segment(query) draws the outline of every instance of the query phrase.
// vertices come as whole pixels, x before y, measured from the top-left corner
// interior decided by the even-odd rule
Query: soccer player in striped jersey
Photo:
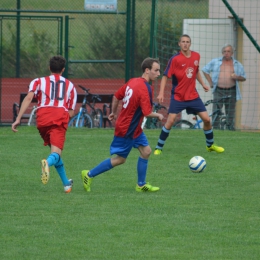
[[[115,167],[125,162],[132,148],[137,148],[140,153],[137,163],[137,177],[136,192],[154,192],[159,190],[159,187],[155,187],[146,182],[146,176],[148,164],[148,159],[152,151],[145,135],[142,130],[141,126],[144,116],[149,117],[157,117],[160,121],[163,119],[163,115],[152,111],[153,106],[152,101],[153,90],[149,82],[157,79],[160,74],[160,65],[158,59],[150,58],[146,58],[142,63],[141,67],[143,72],[142,77],[134,78],[131,79],[118,90],[114,95],[112,103],[112,112],[108,118],[110,120],[117,119],[114,134],[114,138],[110,147],[110,154],[115,156],[105,160],[91,170],[83,170],[81,174],[84,189],[89,192],[92,179],[98,175]],[[122,108],[117,118],[117,110],[119,103],[122,99]]]
[[[175,121],[176,115],[185,109],[189,115],[195,113],[202,119],[204,124],[203,128],[206,139],[206,148],[209,152],[214,151],[220,153],[225,150],[221,147],[214,145],[213,130],[208,113],[196,89],[196,78],[206,92],[210,89],[204,82],[199,71],[200,54],[190,50],[191,43],[191,39],[189,35],[185,34],[180,37],[179,44],[181,51],[170,58],[162,78],[158,98],[159,102],[162,103],[164,99],[164,91],[168,78],[172,78],[172,86],[170,106],[168,112],[167,120],[161,131],[154,153],[156,155],[160,155],[167,138],[168,138],[170,131]]]
[[[47,158],[41,161],[42,167],[41,182],[46,185],[49,180],[49,167],[54,166],[60,177],[63,184],[65,193],[71,192],[73,183],[72,179],[67,178],[61,155],[64,146],[65,138],[69,120],[69,118],[73,116],[77,98],[77,92],[72,82],[62,76],[65,69],[66,60],[60,56],[53,56],[49,62],[49,68],[51,72],[50,76],[43,77],[34,79],[29,85],[28,93],[22,102],[20,110],[15,122],[12,125],[12,130],[15,132],[19,131],[15,128],[20,124],[21,118],[29,106],[33,98],[36,97],[38,101],[37,108],[37,128],[44,142],[44,146],[50,146],[51,152]]]

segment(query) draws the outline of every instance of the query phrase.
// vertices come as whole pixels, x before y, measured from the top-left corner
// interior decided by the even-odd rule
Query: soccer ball
[[[206,162],[204,158],[200,156],[195,156],[191,158],[189,162],[189,167],[191,171],[195,173],[199,173],[203,171],[206,167]]]

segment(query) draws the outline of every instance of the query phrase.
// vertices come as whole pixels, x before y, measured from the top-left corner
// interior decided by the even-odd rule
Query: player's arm
[[[68,111],[70,118],[74,116],[75,109],[77,102],[77,92],[75,87],[74,85],[70,93],[68,93],[68,94],[70,98],[68,106]]]
[[[12,125],[12,130],[15,132],[19,131],[16,128],[20,123],[22,115],[23,115],[29,106],[34,96],[34,92],[29,92],[24,99],[21,105],[21,107],[19,111],[18,115],[15,121]]]
[[[203,73],[206,79],[210,85],[212,88],[213,86],[213,82],[211,77],[210,74],[207,73],[203,71]]]
[[[111,113],[108,117],[109,121],[110,120],[116,119],[117,115],[117,111],[119,103],[120,100],[118,99],[114,96],[113,97],[112,104],[112,108]]]
[[[74,116],[74,110],[73,109],[69,109],[68,111],[70,118]]]
[[[198,71],[196,77],[196,78],[198,81],[202,86],[206,93],[207,92],[208,92],[210,88],[205,84],[200,73],[200,71]]]
[[[161,78],[160,90],[158,95],[157,98],[159,102],[159,103],[163,103],[164,97],[164,92],[165,88],[168,78],[166,75],[163,75],[162,80]]]

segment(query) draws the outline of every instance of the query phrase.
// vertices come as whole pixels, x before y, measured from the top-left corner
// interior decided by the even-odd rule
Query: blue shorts
[[[130,138],[126,138],[114,136],[114,138],[111,144],[110,149],[110,153],[111,155],[116,154],[124,158],[127,158],[132,148],[137,148],[140,146],[144,146],[144,147],[149,145],[148,141],[144,133],[142,132],[138,137],[134,139]]]
[[[168,112],[169,113],[177,114],[181,112],[185,109],[186,109],[187,114],[198,114],[196,113],[207,111],[204,104],[200,98],[198,98],[193,100],[187,101],[179,101],[172,99],[171,98],[170,106]]]

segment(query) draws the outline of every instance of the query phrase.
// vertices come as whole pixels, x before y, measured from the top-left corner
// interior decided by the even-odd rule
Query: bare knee
[[[203,120],[205,130],[206,129],[210,129],[211,127],[211,123],[210,118],[207,118]]]
[[[124,158],[120,156],[116,155],[118,156],[111,158],[111,163],[113,167],[123,164],[126,162],[126,158]]]
[[[139,147],[140,155],[141,153],[141,158],[146,159],[148,159],[152,151],[151,147],[150,146],[147,146],[143,147]]]
[[[173,125],[175,121],[176,115],[177,114],[169,114],[167,118],[167,120],[165,124],[166,129],[169,129],[167,130],[171,129],[171,128]]]

